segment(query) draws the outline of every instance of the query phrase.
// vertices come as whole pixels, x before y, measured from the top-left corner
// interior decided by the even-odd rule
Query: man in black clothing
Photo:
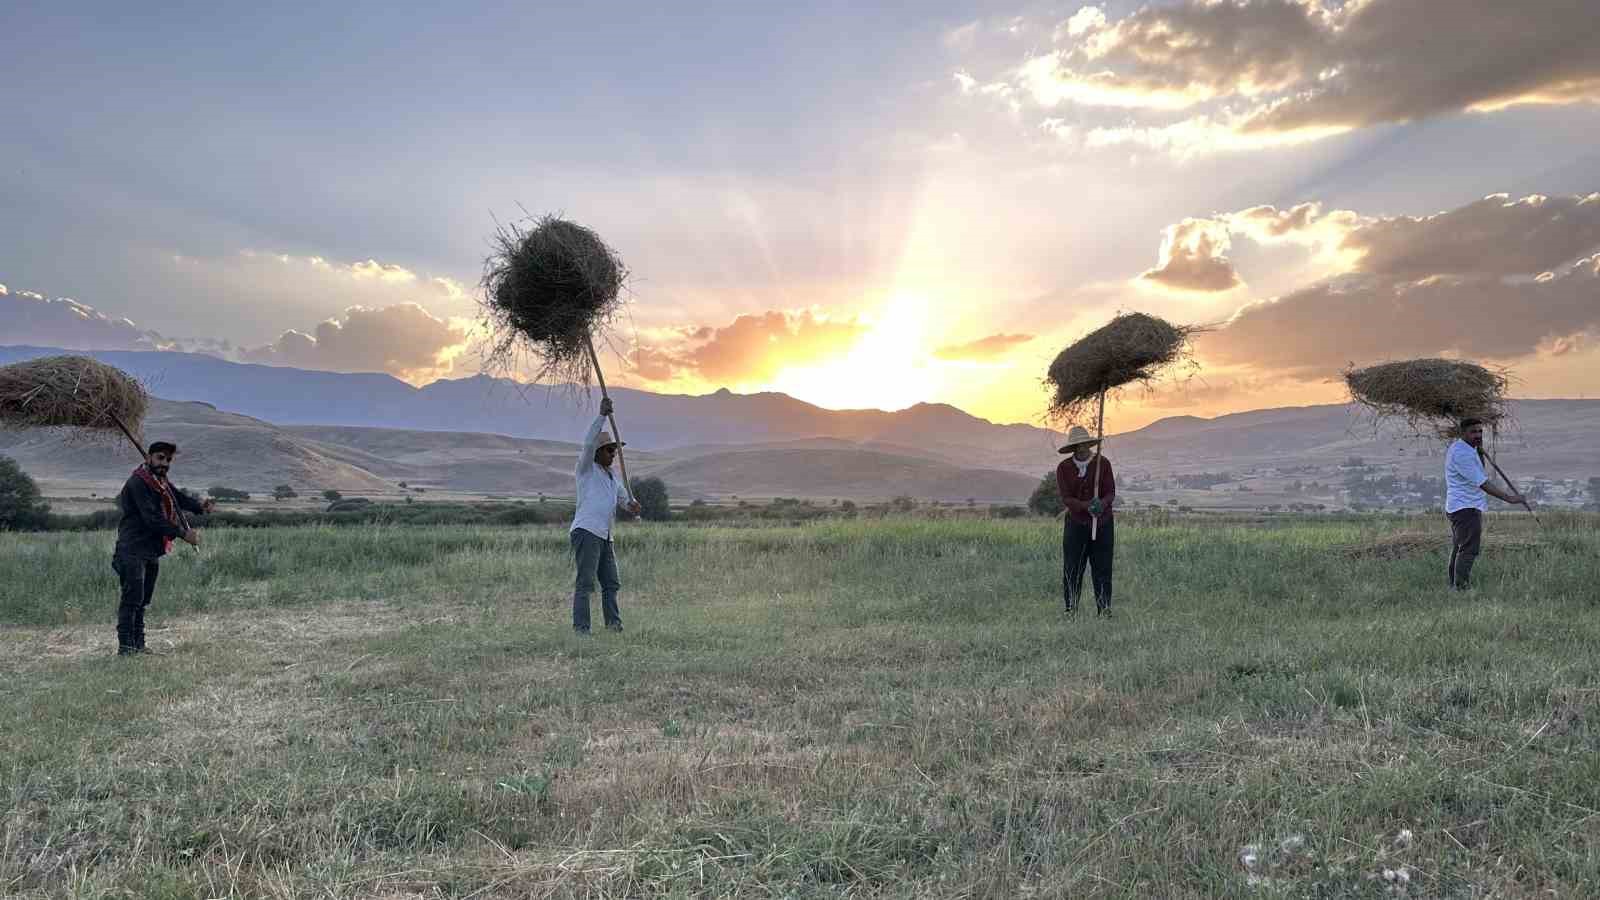
[[[121,515],[112,565],[120,580],[120,600],[117,619],[118,655],[145,653],[144,609],[151,603],[159,571],[159,558],[169,551],[176,538],[198,547],[201,535],[187,524],[183,512],[202,514],[212,511],[213,501],[208,499],[202,502],[172,485],[167,476],[177,449],[173,443],[158,441],[150,445],[145,463],[136,469],[126,482],[118,498]]]

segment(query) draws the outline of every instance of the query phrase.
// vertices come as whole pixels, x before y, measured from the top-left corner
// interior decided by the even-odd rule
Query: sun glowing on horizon
[[[871,326],[845,355],[818,365],[785,367],[767,387],[823,408],[901,410],[935,396],[939,387],[937,373],[928,363],[924,341],[929,330],[930,304],[925,296],[906,293],[894,295],[885,306],[869,318]]]

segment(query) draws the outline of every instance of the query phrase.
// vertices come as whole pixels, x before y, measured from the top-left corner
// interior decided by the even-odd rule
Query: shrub
[[[46,527],[49,521],[50,506],[43,501],[36,483],[12,458],[0,456],[0,530],[32,530]]]
[[[632,485],[633,496],[641,507],[641,514],[644,519],[654,521],[667,521],[671,516],[667,485],[659,478],[652,477],[635,480]]]
[[[207,491],[208,495],[219,503],[238,502],[244,502],[249,500],[250,496],[248,492],[220,485],[212,485]]]
[[[1060,497],[1056,478],[1056,474],[1053,470],[1046,473],[1027,500],[1027,508],[1035,514],[1045,516],[1056,516],[1064,512],[1064,505]]]

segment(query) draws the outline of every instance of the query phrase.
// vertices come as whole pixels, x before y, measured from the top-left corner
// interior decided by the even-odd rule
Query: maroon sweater
[[[1058,465],[1057,474],[1058,491],[1069,517],[1080,524],[1088,525],[1092,522],[1087,507],[1095,495],[1095,478],[1096,466],[1100,466],[1099,483],[1099,495],[1104,509],[1101,518],[1108,519],[1111,515],[1116,491],[1114,474],[1108,458],[1101,457],[1098,463],[1091,458],[1085,475],[1080,477],[1074,460],[1069,456]]]

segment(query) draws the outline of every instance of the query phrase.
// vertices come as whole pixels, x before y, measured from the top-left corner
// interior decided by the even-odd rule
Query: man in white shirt
[[[619,632],[623,629],[616,597],[621,586],[611,537],[619,505],[636,517],[640,511],[639,503],[630,499],[623,482],[612,474],[611,467],[619,448],[623,445],[601,429],[613,410],[610,398],[601,401],[599,414],[587,431],[576,469],[577,500],[570,536],[577,568],[573,608],[573,628],[578,635],[590,634],[590,595],[597,576],[601,587],[603,616],[607,630]]]
[[[1491,484],[1480,457],[1484,429],[1482,420],[1467,417],[1460,422],[1458,437],[1448,448],[1445,464],[1445,511],[1452,527],[1452,548],[1448,571],[1450,589],[1461,591],[1469,589],[1471,569],[1480,549],[1482,530],[1482,514],[1487,508],[1487,495],[1491,495],[1507,503],[1520,504],[1526,500],[1515,492],[1503,491]]]

